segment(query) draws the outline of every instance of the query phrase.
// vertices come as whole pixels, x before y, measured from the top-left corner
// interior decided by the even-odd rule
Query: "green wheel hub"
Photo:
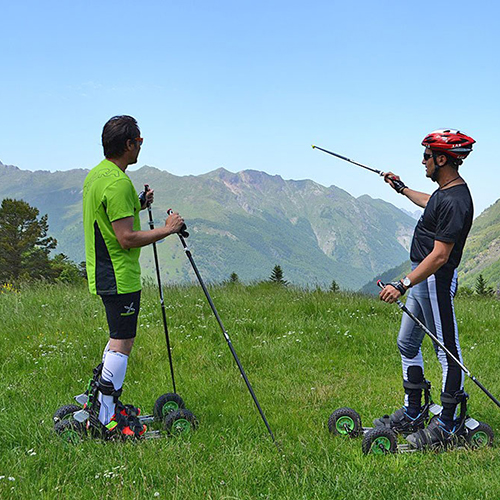
[[[351,417],[347,416],[342,416],[337,419],[337,420],[335,424],[336,429],[339,434],[343,434],[346,435],[350,434],[354,431],[355,427],[355,423],[353,419]]]
[[[487,446],[489,442],[489,438],[485,431],[478,431],[473,435],[471,439],[471,443],[473,447],[477,449],[482,448]]]
[[[175,421],[172,427],[172,431],[176,434],[186,434],[190,433],[191,429],[191,423],[187,420],[183,418],[182,418]]]
[[[168,401],[163,405],[162,409],[162,413],[163,417],[167,416],[170,413],[179,409],[179,405],[174,401]]]
[[[381,436],[376,438],[373,442],[371,446],[371,450],[373,454],[385,454],[390,452],[391,448],[391,444],[390,440],[386,437],[385,436]]]

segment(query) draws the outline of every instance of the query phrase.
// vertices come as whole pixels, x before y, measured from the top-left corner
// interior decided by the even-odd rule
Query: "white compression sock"
[[[106,355],[101,375],[104,381],[112,382],[114,389],[120,389],[123,385],[127,368],[128,356],[121,353],[109,350]],[[105,425],[108,424],[115,412],[115,404],[113,400],[113,396],[105,395],[99,393],[98,399],[101,404],[99,416],[99,421]]]

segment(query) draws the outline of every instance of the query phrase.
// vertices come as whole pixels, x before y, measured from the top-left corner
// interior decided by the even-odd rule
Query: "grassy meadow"
[[[477,451],[457,450],[444,453],[414,453],[389,456],[363,456],[360,440],[330,436],[327,427],[328,416],[338,407],[351,406],[360,413],[366,426],[375,418],[402,405],[401,368],[396,339],[401,313],[397,307],[366,296],[260,285],[227,285],[211,288],[211,294],[262,407],[281,446],[280,453],[270,439],[200,287],[166,287],[165,296],[178,392],[201,422],[198,430],[187,437],[122,443],[87,440],[75,446],[64,443],[53,432],[52,414],[59,406],[72,403],[74,395],[82,393],[108,339],[104,309],[99,298],[90,295],[85,286],[30,285],[17,290],[4,285],[0,297],[0,499],[262,499],[496,499],[500,497],[500,410],[467,378],[466,389],[471,395],[469,408],[472,416],[491,425],[499,437],[494,447]],[[142,298],[139,333],[129,363],[122,400],[139,405],[149,414],[158,395],[172,390],[157,288],[146,286]],[[494,395],[500,397],[500,302],[493,299],[459,298],[456,307],[465,364]],[[433,383],[433,398],[439,399],[441,370],[428,338],[424,343],[427,377]]]

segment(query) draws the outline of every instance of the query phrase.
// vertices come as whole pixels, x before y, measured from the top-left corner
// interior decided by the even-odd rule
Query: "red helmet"
[[[472,146],[475,142],[475,140],[457,130],[449,129],[441,129],[432,132],[425,137],[422,143],[422,145],[434,151],[441,151],[456,159],[465,159],[472,150]]]

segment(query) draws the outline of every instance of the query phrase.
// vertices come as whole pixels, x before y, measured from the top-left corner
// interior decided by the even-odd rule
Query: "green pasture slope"
[[[199,419],[200,429],[187,438],[154,440],[137,443],[107,443],[89,440],[75,446],[63,443],[53,434],[51,416],[56,407],[72,402],[72,396],[83,390],[107,340],[103,307],[83,286],[31,286],[15,291],[3,287],[0,297],[0,499],[261,499],[496,499],[500,497],[500,410],[467,379],[471,415],[490,424],[499,437],[495,447],[477,451],[457,450],[445,453],[418,453],[390,456],[363,456],[360,441],[330,436],[326,424],[332,410],[345,405],[357,408],[366,422],[393,409],[401,403],[401,366],[395,342],[400,316],[398,308],[369,297],[292,289],[263,284],[250,286],[228,285],[210,289],[240,358],[282,449],[279,453],[271,441],[199,287],[167,288],[165,293],[179,393]],[[156,288],[144,289],[139,333],[130,363],[122,400],[150,409],[156,398],[171,389],[164,336]],[[500,301],[462,298],[456,304],[465,363],[496,396],[500,396]],[[439,388],[440,367],[426,339],[427,377]]]

